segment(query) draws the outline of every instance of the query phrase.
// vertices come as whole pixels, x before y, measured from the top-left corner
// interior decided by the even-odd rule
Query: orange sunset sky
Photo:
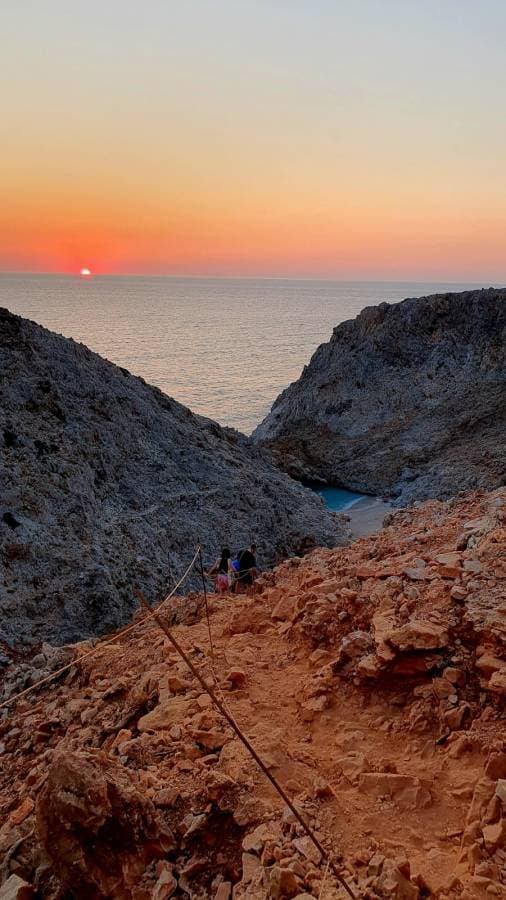
[[[506,281],[505,57],[506,10],[503,2],[366,0],[340,3],[327,0],[189,0],[185,2],[114,0],[3,0],[0,13],[2,90],[0,268],[5,271],[76,272],[82,265],[103,273],[225,274]]]

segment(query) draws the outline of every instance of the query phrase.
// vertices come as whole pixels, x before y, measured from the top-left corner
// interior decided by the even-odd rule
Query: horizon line
[[[412,283],[449,285],[453,284],[498,287],[506,286],[506,279],[466,279],[445,277],[437,280],[433,275],[427,278],[420,276],[408,276],[401,278],[370,277],[366,278],[347,278],[335,276],[285,275],[193,274],[155,273],[123,272],[125,273],[107,272],[91,273],[91,277],[82,277],[79,272],[20,270],[6,270],[0,269],[0,277],[6,276],[25,277],[57,277],[89,282],[101,278],[141,278],[184,280],[218,280],[257,281],[311,281],[341,283],[386,284],[395,284]]]

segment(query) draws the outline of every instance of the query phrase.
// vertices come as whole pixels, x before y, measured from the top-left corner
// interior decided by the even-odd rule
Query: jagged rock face
[[[370,493],[387,493],[397,497],[399,504],[432,497],[447,498],[459,490],[480,487],[492,489],[506,482],[506,290],[490,289],[404,300],[401,304],[365,308],[356,319],[337,326],[330,341],[320,346],[298,380],[280,395],[268,416],[256,430],[253,439],[270,445],[282,467],[297,478],[315,478]]]
[[[214,559],[223,542],[236,550],[256,537],[261,565],[271,563],[277,554],[294,551],[306,539],[326,546],[342,542],[346,531],[337,517],[327,512],[320,499],[273,468],[243,436],[200,417],[149,385],[73,342],[2,310],[0,314],[0,544],[3,570],[0,585],[0,638],[11,642],[47,639],[59,643],[110,630],[125,621],[135,604],[133,586],[138,582],[153,600],[185,570],[200,537],[207,561]]]

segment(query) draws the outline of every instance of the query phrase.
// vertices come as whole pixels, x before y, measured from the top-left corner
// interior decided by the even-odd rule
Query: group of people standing
[[[221,552],[221,556],[217,559],[212,567],[208,570],[207,574],[214,579],[215,588],[216,592],[221,594],[226,592],[239,593],[248,590],[253,583],[257,575],[256,544],[252,543],[249,548],[242,549],[234,558],[228,547],[224,547]]]

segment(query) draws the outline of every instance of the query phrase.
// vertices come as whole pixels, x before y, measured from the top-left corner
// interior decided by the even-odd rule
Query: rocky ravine
[[[506,481],[506,290],[490,289],[404,300],[401,304],[365,308],[356,319],[337,326],[329,342],[320,346],[298,380],[280,395],[266,419],[256,430],[253,439],[270,445],[283,469],[302,479],[313,478],[374,494],[386,493],[397,497],[399,505],[431,497],[447,498],[462,489],[498,487]]]
[[[337,863],[357,898],[409,900],[485,900],[506,896],[506,493],[504,489],[396,512],[380,533],[342,549],[321,549],[287,561],[262,577],[254,597],[212,598],[210,618],[215,654],[213,667],[201,597],[184,598],[185,621],[175,628],[177,638],[209,682],[216,675],[220,697]],[[4,698],[70,657],[76,664],[51,686],[20,699],[0,720],[0,859],[0,898],[79,898],[233,900],[336,900],[345,898],[314,847],[155,624],[137,614],[138,629],[111,645],[99,640],[93,657],[77,660],[87,645],[56,650],[49,647],[7,671]]]
[[[117,627],[134,608],[133,585],[138,582],[152,599],[175,582],[192,557],[198,536],[205,549],[206,563],[213,559],[223,541],[236,550],[256,537],[261,565],[266,565],[308,541],[329,546],[343,541],[346,532],[341,520],[326,510],[320,499],[271,466],[241,435],[197,416],[156,389],[77,344],[2,310],[0,316],[0,545],[2,568],[0,587],[0,638],[9,642],[42,640],[67,641]]]

